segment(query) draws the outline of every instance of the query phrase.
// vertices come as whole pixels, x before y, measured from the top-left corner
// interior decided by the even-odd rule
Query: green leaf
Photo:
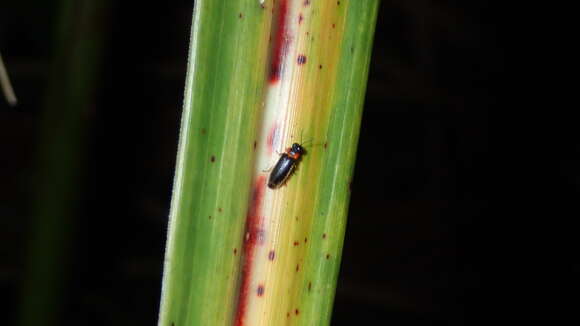
[[[195,6],[185,100],[168,236],[159,325],[329,325],[340,260],[352,174],[358,137],[378,0],[342,1],[323,1],[285,0],[261,2],[257,0],[199,0]],[[295,142],[304,144],[307,152],[297,163],[297,169],[282,188],[272,189],[267,187],[268,172],[285,149]]]

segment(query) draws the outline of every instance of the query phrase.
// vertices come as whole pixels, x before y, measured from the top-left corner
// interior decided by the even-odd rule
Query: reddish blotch
[[[276,125],[274,125],[271,129],[268,135],[267,140],[267,147],[268,145],[270,152],[274,151],[274,141],[276,137],[277,133],[278,126]]]
[[[270,67],[269,78],[270,84],[279,81],[282,67],[283,58],[286,54],[290,40],[290,37],[287,32],[286,18],[288,11],[288,0],[281,0],[279,6],[279,10],[276,22],[277,26],[276,25],[275,39],[272,51],[272,55]]]
[[[262,218],[259,214],[263,199],[266,180],[266,176],[259,176],[256,181],[253,187],[253,191],[246,218],[245,232],[246,236],[246,241],[244,241],[243,254],[244,252],[241,273],[241,282],[239,291],[234,325],[239,326],[243,325],[246,313],[246,310],[250,293],[250,278],[251,272],[254,266],[254,262],[255,250],[258,238],[256,235],[261,230]]]

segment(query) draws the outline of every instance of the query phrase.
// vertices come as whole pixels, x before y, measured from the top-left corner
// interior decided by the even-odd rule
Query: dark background
[[[333,325],[473,325],[497,309],[483,289],[490,238],[485,227],[492,184],[488,149],[489,110],[500,105],[503,87],[504,51],[500,35],[504,24],[497,8],[484,1],[455,1],[383,0],[379,14],[362,125],[341,271],[337,291]],[[82,155],[67,257],[64,261],[64,283],[58,307],[58,325],[156,325],[168,212],[182,102],[193,1],[139,2],[122,1],[110,6],[103,18],[104,47],[93,100],[83,115]],[[4,0],[0,8],[0,49],[21,104],[13,110],[0,98],[0,231],[1,247],[0,276],[1,306],[7,310],[8,324],[16,322],[30,234],[35,222],[33,208],[38,157],[42,143],[43,102],[49,78],[56,12],[52,1],[20,2]]]

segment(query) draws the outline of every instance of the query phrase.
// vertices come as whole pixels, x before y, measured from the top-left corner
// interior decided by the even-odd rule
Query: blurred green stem
[[[93,103],[94,88],[103,38],[104,16],[108,1],[85,1],[61,0],[59,5],[56,24],[55,39],[52,62],[44,108],[39,122],[38,161],[37,178],[33,180],[36,193],[31,209],[31,227],[28,245],[19,317],[19,324],[23,326],[34,325],[59,325],[59,314],[62,310],[66,279],[70,274],[70,262],[71,232],[75,227],[74,211],[79,198],[78,193],[79,187],[78,178],[82,175],[81,162],[87,112]]]
[[[0,87],[4,96],[6,100],[10,106],[14,106],[17,104],[17,100],[4,63],[1,53],[0,54]]]

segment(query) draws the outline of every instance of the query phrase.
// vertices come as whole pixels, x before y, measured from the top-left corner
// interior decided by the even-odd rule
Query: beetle
[[[278,188],[284,184],[295,169],[301,158],[306,152],[303,146],[298,143],[294,143],[290,148],[287,148],[285,153],[282,153],[278,161],[271,172],[269,178],[268,183],[268,187],[272,189]]]

